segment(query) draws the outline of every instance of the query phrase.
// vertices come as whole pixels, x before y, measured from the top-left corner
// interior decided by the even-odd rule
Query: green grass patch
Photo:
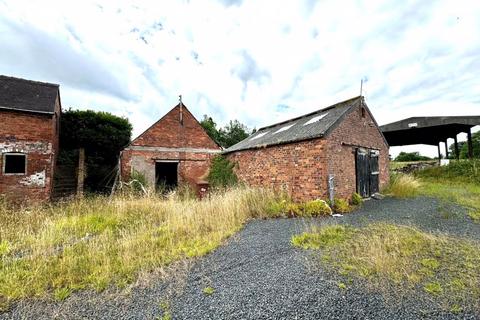
[[[467,208],[469,217],[475,222],[480,222],[480,185],[472,183],[453,181],[448,181],[441,178],[434,179],[428,178],[422,178],[422,183],[418,193],[421,195],[438,198],[446,202],[453,202],[461,205]],[[446,212],[441,213],[446,217],[451,216]]]
[[[211,287],[206,287],[202,290],[204,294],[208,295],[212,295],[215,291],[215,289]]]
[[[426,233],[415,228],[382,223],[378,223],[359,228],[348,227],[335,225],[314,228],[311,232],[301,234],[292,237],[292,245],[306,249],[318,249],[318,262],[334,270],[339,274],[348,278],[355,277],[364,279],[373,286],[387,294],[408,294],[413,290],[420,290],[434,298],[443,306],[457,305],[461,307],[473,306],[480,311],[480,243],[441,235]],[[400,289],[394,293],[391,292],[392,286]]]
[[[304,233],[292,237],[291,242],[294,246],[300,247],[306,249],[318,249],[327,247],[339,244],[346,241],[353,235],[354,229],[345,226],[337,225],[333,225],[326,227],[316,229],[312,232]]]

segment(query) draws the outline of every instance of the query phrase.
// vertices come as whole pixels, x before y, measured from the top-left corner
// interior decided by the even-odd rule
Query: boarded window
[[[4,173],[7,174],[25,174],[26,172],[26,155],[24,154],[4,154]]]

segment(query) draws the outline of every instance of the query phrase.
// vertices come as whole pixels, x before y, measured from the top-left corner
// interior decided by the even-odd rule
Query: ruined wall
[[[381,187],[387,185],[389,176],[388,169],[388,146],[366,107],[363,118],[361,107],[355,107],[342,120],[324,139],[316,139],[257,149],[239,151],[227,154],[227,157],[238,164],[236,172],[241,180],[252,186],[263,187],[270,187],[276,190],[286,190],[296,202],[328,197],[328,174],[334,174],[335,196],[342,198],[349,198],[356,190],[355,150],[358,146],[380,150],[379,162]]]
[[[4,195],[10,200],[17,202],[28,202],[49,200],[52,187],[54,166],[58,147],[58,135],[55,128],[52,115],[45,115],[22,112],[4,111],[0,111],[0,148],[0,195]],[[4,174],[4,154],[12,152],[26,154],[26,174]]]

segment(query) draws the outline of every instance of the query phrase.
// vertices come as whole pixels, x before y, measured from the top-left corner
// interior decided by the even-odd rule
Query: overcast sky
[[[463,0],[445,1],[315,1],[311,0],[297,1],[220,0],[204,1],[52,1],[0,0],[0,74],[61,84],[62,107],[101,110],[128,117],[134,126],[134,137],[178,103],[178,95],[182,93],[184,103],[200,121],[204,114],[211,115],[221,126],[231,119],[237,119],[251,127],[259,127],[319,109],[339,101],[359,95],[361,78],[366,80],[363,91],[368,105],[379,123],[384,124],[411,116],[434,115],[480,115],[480,1]],[[420,150],[425,154],[436,155],[436,148],[413,146],[403,150]],[[395,155],[401,149],[392,147],[391,153]]]

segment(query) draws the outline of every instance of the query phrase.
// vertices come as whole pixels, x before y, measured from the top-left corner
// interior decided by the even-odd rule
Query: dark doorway
[[[369,197],[373,194],[379,192],[379,167],[378,163],[379,151],[377,150],[370,150],[362,148],[358,148],[356,151],[356,170],[357,192],[363,197]]]
[[[156,180],[156,186],[157,190],[169,190],[177,187],[178,181],[178,162],[156,162],[155,172]]]

